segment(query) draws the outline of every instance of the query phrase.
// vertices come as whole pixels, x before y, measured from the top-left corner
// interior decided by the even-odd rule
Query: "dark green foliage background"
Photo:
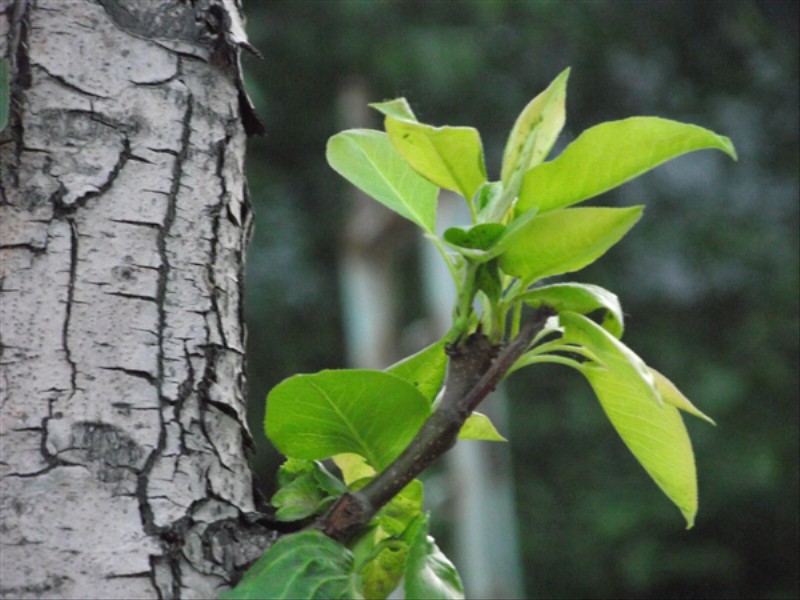
[[[433,124],[473,125],[482,131],[490,176],[497,178],[504,140],[518,111],[566,66],[573,66],[567,101],[567,126],[556,153],[582,130],[602,121],[644,114],[696,123],[733,138],[741,160],[734,164],[718,153],[691,154],[600,198],[600,205],[647,204],[644,219],[615,250],[573,279],[602,285],[617,292],[629,319],[625,341],[655,367],[669,375],[698,406],[718,421],[716,430],[692,419],[689,424],[698,460],[701,500],[696,529],[686,533],[678,514],[619,443],[582,378],[556,366],[542,366],[512,377],[513,445],[527,592],[531,598],[797,598],[799,561],[798,380],[799,350],[798,249],[798,3],[791,1],[618,2],[524,1],[429,2],[250,0],[246,3],[251,41],[266,58],[246,61],[248,85],[268,128],[268,137],[250,142],[248,178],[258,219],[248,265],[249,368],[252,429],[260,439],[264,397],[271,387],[292,373],[344,366],[335,259],[346,215],[345,184],[324,162],[325,140],[344,126],[337,119],[337,95],[350,78],[366,80],[376,101],[406,95],[420,119]],[[278,459],[262,438],[257,463],[267,496]],[[406,270],[404,315],[417,316],[414,276]],[[413,250],[400,255],[398,265],[414,268]]]

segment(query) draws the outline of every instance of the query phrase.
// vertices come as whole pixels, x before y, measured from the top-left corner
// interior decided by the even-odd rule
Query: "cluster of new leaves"
[[[602,124],[585,131],[555,159],[544,162],[565,123],[566,70],[522,111],[509,135],[499,181],[487,180],[480,135],[470,127],[435,127],[418,122],[404,98],[371,105],[385,116],[385,132],[361,129],[344,131],[330,138],[327,150],[328,163],[341,175],[382,204],[418,225],[441,252],[457,285],[452,329],[442,340],[385,371],[342,370],[290,377],[270,392],[267,405],[266,434],[288,458],[279,474],[280,488],[272,499],[279,519],[290,521],[322,515],[344,492],[361,489],[400,455],[435,409],[447,368],[446,348],[454,349],[478,331],[498,345],[518,335],[525,308],[547,306],[556,311],[510,371],[543,362],[567,365],[586,377],[614,428],[642,466],[680,511],[691,528],[697,508],[697,490],[693,451],[678,408],[708,420],[668,379],[647,365],[621,341],[625,321],[616,295],[600,287],[576,283],[540,284],[543,278],[574,272],[595,261],[622,238],[640,218],[643,208],[567,208],[616,187],[680,154],[711,147],[736,156],[730,140],[700,127],[652,117],[637,117]],[[415,480],[378,512],[361,535],[345,546],[314,529],[285,537],[265,554],[226,598],[384,598],[402,581],[406,598],[456,598],[464,595],[456,571],[427,534],[427,516],[422,509],[422,484]],[[440,188],[462,195],[469,207],[472,223],[436,234],[436,207]],[[486,417],[474,412],[464,423],[460,438],[503,440]],[[329,473],[319,461],[330,458],[342,473],[343,481]]]

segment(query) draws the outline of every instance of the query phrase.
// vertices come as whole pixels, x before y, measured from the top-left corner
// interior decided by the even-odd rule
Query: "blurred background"
[[[687,155],[591,202],[607,206],[646,205],[645,217],[628,236],[597,263],[568,279],[602,285],[618,294],[628,318],[625,341],[649,363],[667,374],[719,427],[687,418],[699,466],[700,508],[695,529],[686,532],[682,518],[626,450],[606,420],[587,383],[578,374],[558,366],[540,366],[515,374],[489,406],[510,444],[470,443],[428,477],[425,499],[434,512],[436,540],[461,569],[471,597],[574,598],[799,598],[800,547],[799,398],[799,298],[798,1],[513,1],[247,0],[248,32],[265,60],[246,60],[247,84],[269,131],[266,138],[250,140],[248,181],[256,212],[256,230],[248,260],[247,306],[251,428],[260,442],[254,465],[265,495],[270,497],[279,457],[261,434],[265,397],[270,388],[293,373],[351,366],[382,366],[420,348],[439,333],[446,293],[413,226],[362,199],[325,163],[325,141],[344,127],[381,125],[364,104],[405,95],[422,122],[478,127],[482,135],[490,178],[497,179],[505,139],[518,111],[568,65],[572,67],[567,96],[567,124],[554,154],[585,129],[602,121],[652,114],[700,125],[732,138],[740,155],[738,164],[711,150]],[[440,219],[459,219],[458,210],[443,198]]]

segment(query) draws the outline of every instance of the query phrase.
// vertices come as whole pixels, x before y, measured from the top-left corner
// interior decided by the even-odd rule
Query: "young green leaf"
[[[387,597],[399,584],[403,574],[405,564],[408,554],[408,544],[400,540],[393,540],[380,545],[376,555],[363,566],[359,572],[361,583],[361,587],[364,597],[370,599],[382,599]]]
[[[363,598],[356,586],[357,578],[353,572],[353,556],[347,548],[315,529],[284,537],[271,546],[245,574],[237,587],[219,595],[222,600],[257,600],[267,598],[278,600],[325,600]]]
[[[501,178],[504,184],[509,184],[513,171],[519,170],[523,173],[542,162],[550,151],[565,123],[565,106],[566,86],[570,71],[569,67],[553,81],[547,89],[533,99],[525,108],[516,120],[505,147],[502,164]],[[519,161],[526,143],[531,136],[537,136],[527,161]]]
[[[503,271],[529,283],[545,277],[578,270],[593,262],[621,239],[641,217],[643,207],[635,206],[623,209],[611,208],[580,208],[563,210],[536,216],[523,226],[509,231],[508,235],[497,244],[506,250],[499,258]]]
[[[496,305],[503,293],[503,275],[499,268],[499,262],[494,259],[479,265],[476,275],[476,283],[478,290],[484,293],[492,304]]]
[[[673,158],[692,151],[704,149],[719,149],[736,160],[736,152],[730,139],[698,126],[654,117],[634,117],[623,120],[603,123],[585,131],[554,160],[541,164],[525,173],[516,209],[517,215],[536,207],[542,212],[575,204],[614,188]]]
[[[417,121],[412,109],[404,96],[399,98],[378,103],[370,103],[369,106],[377,110],[386,116],[398,119],[404,119],[412,121]]]
[[[414,479],[377,514],[377,518],[381,535],[392,536],[398,536],[404,532],[409,525],[422,511],[424,495],[422,482]]]
[[[682,512],[690,529],[693,525],[698,503],[696,473],[693,450],[684,424],[677,409],[673,405],[654,401],[656,382],[651,371],[634,353],[601,327],[583,316],[573,313],[563,313],[559,318],[565,329],[565,341],[580,343],[594,352],[603,362],[603,366],[587,364],[579,368],[591,385],[604,411],[623,441],[646,471],[667,496]]]
[[[501,249],[494,247],[496,243],[502,239],[507,229],[505,225],[498,223],[482,223],[467,228],[457,227],[448,228],[444,233],[443,238],[446,245],[471,261],[481,263],[489,261],[501,253]]]
[[[402,360],[387,368],[386,371],[401,378],[415,386],[426,399],[432,403],[442,386],[445,377],[447,362],[447,356],[445,352],[445,340],[443,339]]]
[[[470,201],[478,187],[486,181],[486,174],[483,156],[483,149],[478,131],[470,127],[434,127],[414,121],[390,117],[385,118],[385,129],[391,141],[398,152],[415,171],[440,187],[459,193]]]
[[[292,521],[302,519],[318,513],[326,506],[325,500],[332,497],[323,493],[319,488],[311,475],[303,475],[277,491],[270,500],[270,504],[276,508],[275,518],[281,521]]]
[[[368,598],[385,598],[397,585],[402,577],[409,545],[407,541],[399,537],[421,513],[423,502],[423,486],[419,480],[414,480],[397,495],[382,509],[376,515],[372,522],[372,529],[356,542],[353,550],[359,572],[363,594]]]
[[[669,403],[659,407],[641,396],[637,386],[629,379],[611,370],[587,367],[584,371],[612,425],[639,462],[671,501],[680,509],[686,520],[688,529],[692,527],[697,510],[697,486],[694,456],[689,437],[678,410]]]
[[[275,517],[282,521],[292,521],[302,519],[321,512],[331,504],[333,500],[347,491],[346,486],[326,470],[320,462],[289,458],[280,468],[278,474],[279,489],[272,497],[270,502],[276,509]]]
[[[643,360],[639,357],[623,343],[602,327],[586,317],[577,313],[566,311],[559,314],[559,323],[565,330],[561,341],[568,344],[575,344],[587,348],[599,362],[599,366],[619,374],[630,381],[637,389],[638,396],[651,402],[658,407],[664,404],[658,392],[654,376]]]
[[[306,459],[287,458],[281,465],[278,470],[277,475],[278,486],[281,487],[288,485],[293,481],[312,472],[315,461],[305,460]]]
[[[654,376],[657,388],[664,402],[706,421],[713,425],[717,425],[714,421],[697,408],[687,397],[683,395],[673,383],[661,373],[650,367],[650,371]]]
[[[505,225],[498,223],[483,223],[466,228],[456,227],[451,227],[444,232],[444,240],[453,246],[470,249],[481,250],[488,250],[500,239],[507,229]]]
[[[473,412],[465,421],[458,435],[458,439],[465,439],[491,441],[508,441],[497,430],[489,418],[484,414],[477,412]]]
[[[434,233],[438,188],[413,170],[397,152],[384,132],[361,129],[354,129],[342,132],[331,137],[328,142],[326,156],[330,166],[354,185],[386,206],[416,224],[429,233]]]
[[[434,542],[433,538],[428,535],[428,514],[421,514],[410,526],[404,537],[409,545],[409,552],[405,567],[404,582],[405,598],[409,600],[455,600],[464,598],[463,586],[455,568]]]
[[[351,452],[364,456],[369,464],[378,470],[385,468],[408,444],[430,413],[430,402],[411,384],[397,376],[386,372],[365,370],[339,370],[289,377],[273,389],[268,396],[265,424],[266,433],[277,449],[287,456],[315,460],[320,460],[337,454]]]
[[[544,304],[551,306],[558,312],[569,311],[581,314],[587,314],[599,309],[605,309],[605,317],[602,324],[604,328],[617,338],[621,338],[624,326],[622,310],[617,296],[611,292],[599,286],[589,284],[571,283],[564,283],[539,287],[522,294],[521,300],[531,307],[536,308]]]
[[[368,464],[363,456],[353,453],[343,453],[332,456],[332,460],[340,470],[345,484],[349,486],[354,482],[363,479],[373,477],[376,473],[375,469]]]
[[[488,216],[499,199],[503,194],[504,187],[502,182],[497,181],[495,182],[487,182],[481,185],[476,191],[472,201],[474,211],[478,213],[478,222],[483,223],[487,222]]]

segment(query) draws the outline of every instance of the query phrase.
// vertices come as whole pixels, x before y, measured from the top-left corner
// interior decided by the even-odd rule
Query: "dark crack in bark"
[[[166,302],[170,270],[170,262],[167,249],[167,242],[176,218],[177,206],[183,172],[183,165],[189,153],[194,105],[194,98],[189,94],[186,98],[186,109],[183,116],[180,146],[174,160],[171,187],[168,198],[168,205],[164,222],[159,232],[157,244],[161,263],[159,270],[157,290],[158,320],[158,363],[157,388],[159,400],[162,408],[159,412],[160,428],[157,446],[148,457],[138,479],[137,492],[143,524],[147,533],[162,540],[175,536],[182,546],[183,538],[174,524],[165,531],[156,525],[147,490],[149,478],[153,467],[165,448],[167,435],[166,424],[163,412],[170,403],[166,398],[163,390],[165,355],[165,341],[164,336],[167,326]],[[179,565],[179,554],[171,549],[171,543],[166,543],[165,556],[169,569],[172,574],[171,597],[180,598],[181,576]],[[160,585],[155,587],[161,593]]]

